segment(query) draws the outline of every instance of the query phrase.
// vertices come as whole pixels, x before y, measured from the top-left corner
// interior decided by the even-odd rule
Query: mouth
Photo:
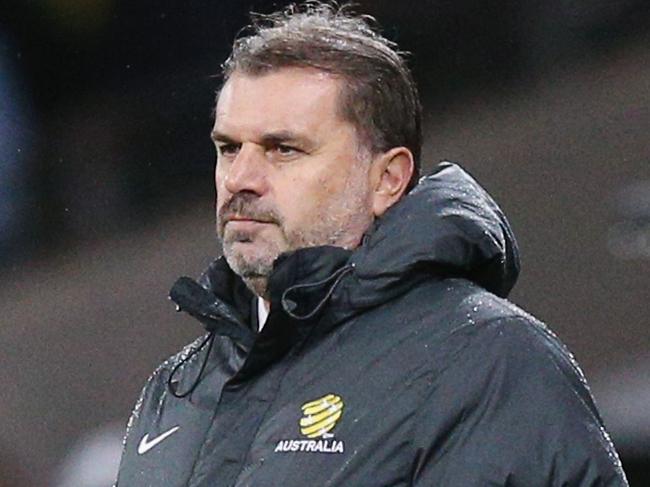
[[[264,220],[246,216],[233,216],[227,218],[224,225],[224,231],[235,232],[242,235],[246,234],[250,236],[254,235],[261,231],[265,228],[274,223],[268,220]]]
[[[234,216],[226,217],[225,224],[232,223],[243,223],[264,224],[274,223],[272,221],[266,220],[245,216],[239,216],[238,215]]]

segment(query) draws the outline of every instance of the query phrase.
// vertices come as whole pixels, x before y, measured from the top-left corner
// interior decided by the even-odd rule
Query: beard
[[[278,212],[273,208],[263,204],[258,196],[249,192],[237,193],[218,210],[217,217],[217,234],[221,244],[223,254],[232,270],[245,280],[268,276],[272,270],[273,262],[280,253],[289,250],[289,244],[288,239],[284,232],[284,223]],[[280,230],[280,239],[271,239],[259,234],[252,234],[246,231],[226,230],[226,222],[235,215],[274,225]],[[252,244],[255,240],[258,248],[248,253],[236,250],[237,244]]]
[[[371,208],[369,186],[365,172],[360,172],[353,169],[347,179],[341,192],[331,195],[306,218],[302,224],[293,229],[289,227],[277,208],[252,192],[244,192],[236,193],[217,210],[217,234],[221,243],[223,254],[231,269],[244,280],[246,284],[255,294],[268,300],[267,283],[275,261],[280,254],[303,248],[327,245],[353,248],[358,245],[364,232],[370,225],[373,219]],[[263,222],[276,228],[266,228],[259,232],[239,231],[226,228],[226,224],[233,215]]]

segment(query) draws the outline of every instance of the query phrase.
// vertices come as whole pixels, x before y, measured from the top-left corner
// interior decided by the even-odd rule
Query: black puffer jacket
[[[352,252],[333,247],[303,249],[278,258],[270,283],[272,298],[269,319],[259,335],[248,327],[253,297],[222,259],[215,261],[198,284],[181,277],[170,294],[180,307],[203,322],[209,333],[163,364],[148,381],[130,421],[118,482],[119,487],[234,486],[276,487],[331,486],[626,486],[620,464],[578,367],[566,349],[544,325],[504,299],[513,285],[518,271],[517,249],[507,221],[491,198],[459,167],[445,162],[375,224],[360,247]]]

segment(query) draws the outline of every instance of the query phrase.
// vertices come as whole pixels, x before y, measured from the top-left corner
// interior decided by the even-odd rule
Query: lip
[[[227,218],[227,220],[228,222],[233,221],[261,221],[254,218],[245,217],[241,216],[234,216]]]
[[[268,221],[255,219],[253,218],[234,216],[234,217],[227,218],[226,223],[238,223],[242,222],[245,223],[253,223],[266,224],[271,223]]]
[[[265,221],[246,218],[231,218],[226,222],[226,226],[229,226],[240,231],[252,231],[258,229],[263,226],[270,225],[272,222]]]

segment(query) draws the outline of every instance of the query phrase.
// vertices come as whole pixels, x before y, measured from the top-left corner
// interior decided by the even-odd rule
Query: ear
[[[384,214],[386,210],[398,201],[405,192],[414,170],[414,163],[413,156],[410,150],[404,147],[395,147],[386,152],[376,156],[371,169],[371,181],[373,186],[372,201],[373,216],[378,217]]]

